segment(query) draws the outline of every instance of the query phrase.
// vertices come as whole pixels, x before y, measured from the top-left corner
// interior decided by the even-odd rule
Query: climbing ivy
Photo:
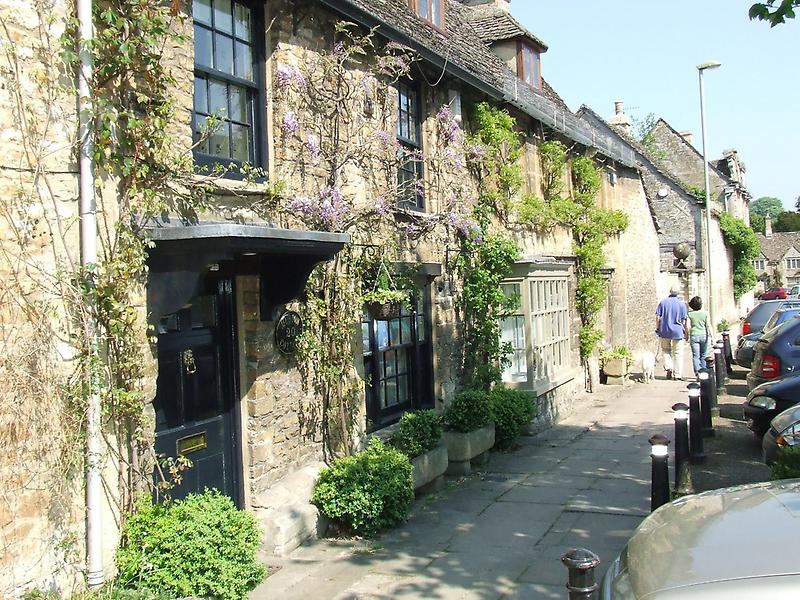
[[[751,261],[760,255],[760,244],[754,232],[744,221],[723,212],[720,216],[720,227],[725,244],[731,248],[733,256],[733,273],[734,295],[737,299],[756,285],[757,281],[757,276]]]

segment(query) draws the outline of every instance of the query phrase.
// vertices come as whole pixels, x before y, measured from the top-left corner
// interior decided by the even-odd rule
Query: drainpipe
[[[78,80],[78,99],[80,152],[79,156],[80,188],[79,208],[80,216],[80,240],[81,264],[84,269],[97,263],[97,248],[96,203],[94,185],[94,173],[92,160],[93,140],[91,121],[92,104],[91,87],[93,65],[91,53],[88,49],[88,44],[93,37],[92,14],[92,0],[76,0],[77,15],[79,23],[80,69]],[[102,516],[101,512],[102,494],[101,468],[102,458],[101,419],[101,401],[91,372],[89,372],[89,394],[87,401],[86,474],[86,543],[87,581],[90,588],[99,587],[104,583],[102,559]],[[94,314],[94,307],[90,307],[90,314],[86,333],[91,353],[96,356],[98,350],[97,325]]]

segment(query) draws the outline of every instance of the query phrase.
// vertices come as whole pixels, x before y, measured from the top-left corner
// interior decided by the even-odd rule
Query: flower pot
[[[443,444],[411,460],[412,466],[412,476],[415,492],[434,491],[441,483],[443,479],[442,477],[448,467],[448,454],[447,447]]]
[[[371,318],[375,320],[387,320],[400,317],[401,309],[401,302],[389,302],[383,303],[371,302],[366,305],[367,311]]]
[[[447,431],[443,433],[443,442],[447,448],[449,465],[446,472],[450,475],[465,475],[471,473],[471,463],[484,464],[488,457],[487,452],[493,447],[495,440],[495,426],[493,422],[485,427],[466,433]]]
[[[626,377],[628,376],[627,360],[623,358],[616,359],[607,359],[602,369],[606,376],[606,384],[611,385],[623,385]]]

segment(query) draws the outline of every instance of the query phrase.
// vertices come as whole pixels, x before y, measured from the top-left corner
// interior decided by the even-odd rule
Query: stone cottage
[[[646,214],[636,149],[572,114],[542,77],[543,42],[512,18],[508,1],[400,0],[198,0],[172,3],[167,12],[183,37],[170,38],[153,60],[173,107],[169,120],[152,126],[171,135],[159,161],[189,165],[189,174],[153,190],[148,218],[140,222],[119,202],[131,176],[129,156],[118,157],[117,168],[94,178],[90,160],[113,160],[118,124],[98,131],[96,152],[86,151],[74,88],[60,86],[59,43],[73,5],[61,0],[39,0],[20,7],[0,5],[7,32],[8,85],[0,89],[6,209],[3,213],[4,354],[0,424],[7,450],[0,463],[2,477],[0,595],[13,596],[33,587],[69,589],[87,578],[94,585],[110,574],[125,501],[155,475],[175,497],[214,486],[258,515],[268,551],[287,552],[316,531],[318,514],[308,501],[313,483],[334,443],[352,449],[411,409],[446,406],[461,382],[459,277],[453,266],[461,239],[475,230],[468,211],[481,183],[464,166],[481,151],[463,136],[475,129],[470,108],[482,100],[509,110],[523,139],[521,192],[541,193],[539,146],[545,140],[563,140],[574,153],[592,157],[605,176],[598,203],[631,213],[631,230],[610,248],[608,272],[611,297],[604,323],[609,341],[624,344],[640,338],[647,308],[637,299],[657,295],[657,223]],[[87,236],[99,235],[100,261],[123,260],[101,235],[120,226],[147,239],[146,279],[133,281],[128,306],[103,305],[139,336],[120,353],[135,352],[135,386],[104,401],[131,401],[137,410],[135,431],[107,422],[88,451],[90,479],[84,503],[83,451],[84,397],[63,394],[79,367],[72,334],[48,323],[66,323],[81,294],[65,284],[80,281],[73,266]],[[520,299],[518,313],[503,323],[503,336],[513,344],[514,360],[502,377],[507,384],[536,393],[542,426],[559,419],[585,384],[578,351],[573,248],[569,231],[527,232],[499,219],[491,226],[510,231],[522,252],[504,289]],[[352,304],[352,279],[362,260],[406,271],[411,302],[401,313],[380,317]],[[301,331],[327,335],[339,326],[340,353],[324,354]],[[118,106],[134,106],[145,101],[134,84]],[[97,198],[98,211],[83,203],[84,193]],[[96,211],[100,225],[80,232]],[[329,363],[302,361],[308,356],[327,356]]]
[[[753,265],[762,287],[762,291],[770,287],[790,287],[800,284],[800,235],[796,232],[773,232],[771,216],[767,216],[765,220],[765,234],[756,234],[761,246],[761,256],[753,260]]]

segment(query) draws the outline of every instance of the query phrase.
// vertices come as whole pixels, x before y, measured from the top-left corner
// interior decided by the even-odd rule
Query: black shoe
[[[672,370],[666,370],[666,379],[668,380],[672,380],[673,378],[673,374]]]

